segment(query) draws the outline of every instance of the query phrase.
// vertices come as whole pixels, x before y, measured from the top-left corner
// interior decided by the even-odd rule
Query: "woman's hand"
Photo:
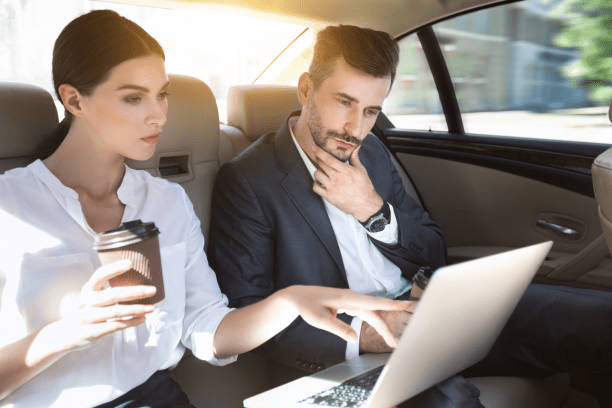
[[[132,263],[128,260],[123,260],[99,267],[82,288],[76,308],[70,311],[62,319],[47,326],[40,334],[57,347],[58,351],[65,351],[86,346],[111,333],[142,324],[147,314],[153,311],[153,305],[141,304],[133,304],[125,305],[119,303],[151,297],[155,294],[156,290],[154,286],[139,286],[109,287],[107,284],[109,280],[130,270]]]
[[[300,315],[309,324],[320,329],[328,331],[348,341],[357,340],[357,335],[351,327],[336,317],[338,313],[345,313],[359,317],[376,329],[392,349],[398,344],[395,337],[379,313],[383,311],[402,311],[411,312],[415,307],[415,302],[394,300],[357,294],[349,289],[341,289],[317,286],[291,286],[278,291],[264,299],[251,305],[234,310],[227,314],[220,324],[214,336],[214,353],[217,358],[224,358],[249,351],[262,344],[286,328]]]
[[[42,371],[70,351],[82,347],[88,346],[104,336],[129,327],[136,326],[144,322],[146,314],[153,310],[153,305],[119,305],[118,303],[150,297],[155,294],[155,286],[138,286],[109,288],[107,284],[110,279],[128,271],[131,265],[129,260],[115,262],[99,268],[82,288],[77,306],[65,316],[20,340],[0,348],[0,400]]]
[[[296,310],[306,322],[313,326],[337,335],[347,341],[357,341],[357,334],[352,327],[336,317],[338,313],[344,313],[360,318],[376,330],[385,341],[390,348],[394,348],[398,345],[396,337],[381,314],[384,311],[412,313],[416,307],[416,301],[402,301],[357,294],[353,290],[313,286],[292,286],[285,289],[284,297]]]

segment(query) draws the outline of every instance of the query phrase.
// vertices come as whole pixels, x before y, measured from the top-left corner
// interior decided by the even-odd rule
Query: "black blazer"
[[[224,165],[218,173],[213,191],[210,236],[208,248],[209,263],[216,272],[222,291],[229,297],[231,307],[239,307],[253,303],[266,297],[277,290],[294,284],[317,285],[342,288],[348,288],[346,274],[334,233],[322,200],[312,189],[313,181],[291,138],[286,121],[279,131],[265,134],[239,156]],[[403,275],[409,280],[420,265],[441,266],[445,261],[445,240],[442,230],[405,190],[398,172],[390,158],[390,153],[379,139],[370,134],[364,140],[359,155],[378,193],[393,206],[399,226],[399,244],[392,246],[373,240],[374,244],[387,258],[400,267]],[[263,346],[268,356],[287,365],[310,371],[343,361],[347,343],[334,335],[310,326],[298,318],[291,326]],[[350,322],[350,316],[339,315],[344,321]]]

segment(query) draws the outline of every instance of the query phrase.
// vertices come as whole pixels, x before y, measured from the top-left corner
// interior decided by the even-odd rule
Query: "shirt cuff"
[[[390,216],[390,221],[381,232],[370,232],[366,230],[369,235],[376,240],[384,243],[390,245],[396,245],[398,242],[398,224],[395,215],[393,206],[389,202]]]
[[[214,354],[214,335],[220,323],[233,308],[228,308],[219,314],[213,322],[207,322],[215,329],[210,331],[210,326],[205,330],[195,330],[191,335],[191,350],[194,356],[201,360],[205,361],[211,364],[221,366],[236,362],[238,355],[230,356],[226,358],[217,358]]]
[[[347,342],[347,346],[345,354],[345,358],[346,360],[350,359],[359,355],[360,334],[361,332],[362,320],[357,317],[353,317],[351,324],[351,327],[356,331],[357,335],[357,340],[355,341]]]

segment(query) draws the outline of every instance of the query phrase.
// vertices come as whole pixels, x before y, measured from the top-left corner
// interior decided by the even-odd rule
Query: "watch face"
[[[379,232],[383,230],[387,224],[387,220],[382,216],[381,217],[374,220],[372,222],[368,227],[367,229],[371,232]]]

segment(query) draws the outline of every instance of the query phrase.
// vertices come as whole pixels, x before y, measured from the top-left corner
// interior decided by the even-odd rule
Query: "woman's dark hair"
[[[337,59],[342,57],[348,65],[367,74],[380,78],[389,76],[393,82],[399,60],[399,49],[397,43],[388,33],[349,25],[341,25],[337,26],[329,26],[319,32],[315,43],[313,59],[309,68],[309,71],[316,89],[326,79],[332,75]]]
[[[71,21],[62,31],[56,40],[53,51],[52,66],[53,79],[55,92],[60,100],[59,87],[63,84],[69,84],[73,86],[83,95],[90,95],[96,86],[105,81],[114,67],[129,59],[151,55],[157,55],[165,61],[165,54],[159,43],[143,29],[139,25],[111,10],[94,10]],[[61,143],[69,130],[72,119],[71,113],[66,110],[64,119],[53,136],[41,147],[38,157],[43,158],[51,154]]]

